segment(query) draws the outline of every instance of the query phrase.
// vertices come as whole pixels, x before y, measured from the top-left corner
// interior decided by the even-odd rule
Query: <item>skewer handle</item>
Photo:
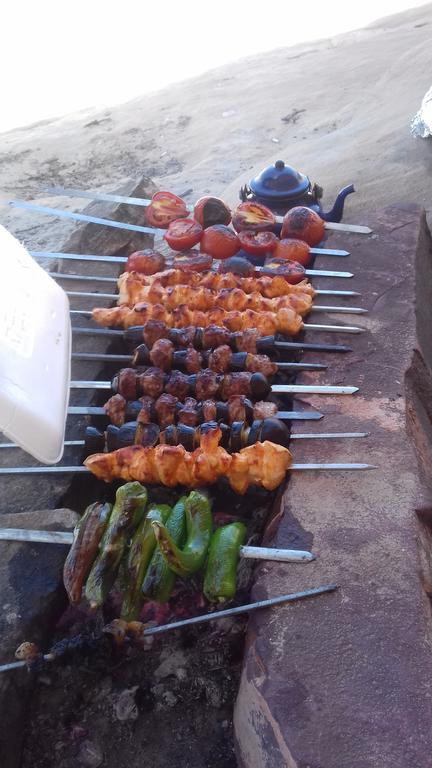
[[[299,550],[281,549],[265,547],[241,546],[240,549],[240,557],[248,559],[254,559],[275,561],[282,562],[310,562],[314,560],[316,556],[311,552]]]

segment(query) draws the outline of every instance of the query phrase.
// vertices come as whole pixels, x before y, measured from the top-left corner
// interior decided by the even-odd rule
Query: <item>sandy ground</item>
[[[236,202],[239,187],[265,166],[279,158],[306,172],[325,188],[324,207],[330,207],[339,187],[354,181],[358,193],[348,199],[345,220],[354,212],[395,201],[408,200],[417,202],[432,210],[430,175],[432,167],[432,140],[412,139],[408,126],[431,82],[431,52],[432,4],[379,21],[367,28],[333,38],[255,56],[102,112],[86,111],[5,133],[0,136],[0,197],[43,198],[48,204],[80,210],[86,201],[44,197],[44,187],[53,184],[114,190],[127,179],[150,175],[160,187],[183,193],[188,190],[189,202],[206,192],[222,195],[231,204]],[[48,218],[4,208],[0,214],[0,221],[32,248],[56,248],[75,225]]]

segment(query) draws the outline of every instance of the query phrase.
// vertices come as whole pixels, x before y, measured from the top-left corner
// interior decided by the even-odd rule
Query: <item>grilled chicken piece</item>
[[[190,454],[181,446],[160,445],[146,448],[137,445],[120,449],[108,454],[94,454],[85,460],[85,466],[98,478],[110,483],[113,479],[136,480],[144,484],[161,484],[171,487],[178,485],[193,487],[212,484],[222,477],[226,477],[234,491],[243,494],[251,484],[260,486],[272,491],[282,482],[291,463],[291,455],[288,449],[270,442],[258,443],[231,455],[218,445],[222,435],[220,428],[214,428],[201,435],[200,447]]]

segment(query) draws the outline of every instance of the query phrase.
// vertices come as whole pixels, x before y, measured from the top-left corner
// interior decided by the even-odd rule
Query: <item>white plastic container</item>
[[[35,261],[21,244],[0,225],[0,430],[12,441],[43,463],[54,464],[62,457],[70,385],[71,331],[68,299],[65,293],[57,284]]]

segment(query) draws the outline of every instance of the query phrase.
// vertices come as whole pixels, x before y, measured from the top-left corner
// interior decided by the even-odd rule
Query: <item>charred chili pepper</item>
[[[142,589],[143,595],[149,599],[160,603],[164,603],[168,601],[175,583],[175,574],[170,570],[163,557],[157,545],[144,578]],[[185,504],[187,497],[181,497],[174,507],[166,522],[166,529],[177,546],[182,547],[185,541],[186,535]]]
[[[198,571],[204,563],[210,541],[212,528],[211,506],[209,498],[205,493],[198,491],[192,491],[187,498],[185,504],[186,532],[186,542],[183,548],[176,545],[165,526],[157,521],[152,524],[161,553],[170,569],[179,576],[186,577]]]
[[[208,600],[215,602],[226,600],[234,597],[236,590],[236,572],[240,551],[240,547],[244,542],[246,534],[246,528],[242,522],[236,522],[228,525],[219,527],[214,533],[210,541],[209,552],[205,573],[203,591]]]
[[[101,541],[99,554],[94,562],[87,580],[85,594],[88,601],[93,608],[99,607],[103,603],[114,583],[128,538],[135,530],[143,517],[147,501],[147,491],[139,482],[129,482],[117,489],[115,503],[107,527]]]
[[[137,529],[132,539],[131,544],[125,566],[125,575],[128,586],[125,593],[120,617],[128,622],[135,620],[138,616],[144,599],[142,592],[142,586],[145,574],[156,546],[156,540],[152,525],[154,521],[165,523],[171,513],[171,509],[168,505],[160,504],[154,504],[148,507],[146,516]]]
[[[112,504],[96,502],[87,507],[84,514],[75,526],[73,536],[73,542],[66,559],[63,571],[63,579],[65,588],[71,604],[75,605],[79,603],[84,582],[91,568],[97,553],[102,536],[107,526],[112,509]]]

